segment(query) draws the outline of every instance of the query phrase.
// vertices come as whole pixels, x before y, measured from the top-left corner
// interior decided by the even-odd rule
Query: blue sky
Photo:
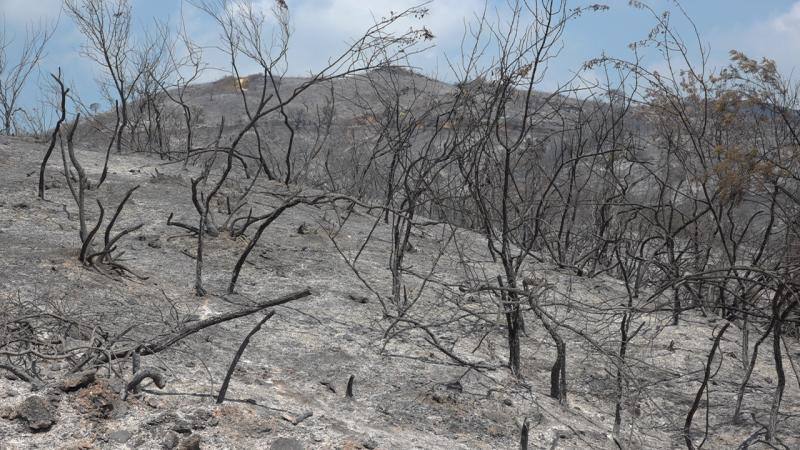
[[[685,0],[682,5],[699,29],[703,43],[710,47],[710,65],[720,67],[726,63],[728,50],[739,49],[753,57],[765,56],[776,60],[780,69],[787,74],[800,66],[800,0]],[[286,0],[291,14],[293,31],[289,67],[290,74],[304,74],[343,48],[347,40],[356,36],[370,25],[374,18],[419,3],[411,0]],[[570,7],[602,2],[610,7],[608,11],[584,15],[572,23],[565,35],[564,47],[541,88],[546,89],[580,68],[583,62],[604,52],[620,56],[628,55],[627,44],[644,37],[653,24],[652,17],[629,6],[627,0],[570,1]],[[68,16],[60,12],[62,0],[0,0],[0,11],[7,36],[16,39],[8,49],[12,59],[26,26],[41,21],[58,21],[57,34],[50,44],[41,68],[43,76],[60,66],[76,91],[88,102],[101,101],[95,82],[100,73],[93,63],[79,54],[83,39]],[[413,61],[423,72],[447,78],[444,54],[455,54],[459,47],[465,22],[483,9],[484,0],[435,0],[429,5],[430,13],[422,22],[434,33],[436,47]],[[203,45],[214,46],[219,34],[208,18],[194,7],[179,0],[132,0],[135,20],[134,37],[141,36],[156,17],[178,24],[182,14],[193,37]],[[27,106],[35,104],[40,91],[36,79],[32,79],[22,102]],[[648,0],[648,4],[656,10],[675,10],[674,2],[669,0]],[[224,66],[224,58],[210,49],[204,54],[211,66]],[[691,37],[688,21],[676,19],[676,26],[687,38]],[[488,5],[490,9],[503,7],[504,1],[491,0]],[[207,79],[219,78],[223,73],[210,71],[206,75]],[[273,0],[252,0],[257,4],[269,7]]]

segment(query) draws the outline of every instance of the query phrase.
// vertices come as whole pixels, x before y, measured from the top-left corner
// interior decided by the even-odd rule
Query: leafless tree
[[[303,92],[318,84],[367,71],[379,64],[387,64],[412,51],[418,40],[424,37],[419,30],[413,29],[396,36],[388,31],[392,24],[405,17],[424,14],[422,8],[412,8],[379,20],[341,54],[332,58],[329,63],[287,94],[280,93],[280,81],[285,65],[289,42],[288,9],[285,3],[279,1],[273,9],[274,22],[268,21],[265,13],[249,2],[220,0],[193,3],[219,25],[221,32],[221,48],[230,58],[231,70],[238,81],[240,59],[245,58],[261,67],[261,79],[253,107],[242,83],[237,83],[247,117],[246,121],[234,131],[230,144],[224,146],[219,143],[225,129],[223,117],[216,142],[209,149],[211,157],[206,160],[203,175],[192,181],[193,201],[200,218],[200,225],[197,229],[198,247],[196,278],[196,291],[199,296],[204,294],[201,274],[203,237],[208,229],[215,235],[219,229],[209,214],[210,208],[231,174],[236,168],[234,162],[240,162],[246,175],[245,158],[258,158],[262,172],[272,179],[274,171],[266,162],[260,143],[257,148],[258,156],[240,152],[240,145],[251,130],[259,141],[258,122],[273,114],[278,114],[289,131],[290,137],[285,151],[284,182],[288,183],[292,177],[292,165],[291,160],[294,131],[286,113],[286,107],[297,100]],[[265,215],[248,215],[245,228],[263,218],[258,228],[257,236],[286,208],[279,208]],[[211,170],[217,155],[225,155],[222,172],[212,181]],[[242,256],[231,280],[229,291],[233,291],[242,262],[256,242],[256,238]],[[290,202],[290,207],[300,202]],[[380,60],[374,55],[382,55]]]
[[[45,54],[45,48],[55,32],[55,26],[43,22],[36,25],[29,25],[26,29],[24,40],[15,46],[19,49],[16,56],[10,53],[10,45],[14,37],[8,37],[8,27],[4,26],[0,32],[0,121],[2,125],[1,134],[11,135],[19,133],[18,120],[15,115],[24,111],[19,104],[22,93],[31,75],[38,67]]]
[[[64,5],[67,12],[87,41],[83,48],[83,54],[98,64],[104,71],[107,78],[101,85],[101,89],[109,100],[115,99],[119,102],[121,119],[115,138],[117,153],[121,152],[123,144],[123,134],[127,131],[130,117],[130,103],[135,93],[135,89],[144,72],[135,69],[132,52],[134,45],[131,39],[132,14],[131,5],[128,0],[67,0]]]

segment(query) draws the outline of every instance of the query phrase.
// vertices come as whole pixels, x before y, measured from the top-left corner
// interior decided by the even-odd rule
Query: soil
[[[421,332],[386,341],[387,320],[379,303],[350,270],[324,230],[339,212],[328,206],[299,206],[288,211],[269,227],[242,270],[235,295],[225,295],[231,269],[248,240],[231,238],[225,233],[207,239],[204,284],[210,295],[200,298],[193,294],[196,237],[166,223],[168,215],[187,223],[197,222],[188,187],[199,171],[144,156],[112,154],[108,179],[100,188],[89,192],[90,224],[95,220],[97,198],[112,210],[130,187],[140,185],[121,214],[119,226],[145,225],[120,243],[124,265],[145,279],[101,273],[80,264],[77,212],[66,185],[57,148],[47,170],[46,202],[36,198],[37,170],[46,145],[29,139],[0,137],[0,302],[31,301],[44,310],[61,312],[112,335],[128,328],[127,342],[152,338],[185,321],[199,320],[307,287],[314,295],[276,308],[276,314],[254,335],[233,375],[225,404],[216,405],[213,398],[241,341],[262,316],[257,314],[211,327],[158,354],[142,358],[142,364],[163,371],[168,384],[161,390],[151,384],[122,401],[120,381],[107,366],[99,369],[93,382],[68,393],[58,389],[67,374],[57,361],[39,370],[45,385],[36,393],[26,381],[0,378],[0,407],[14,409],[32,395],[44,395],[52,407],[53,424],[46,430],[31,430],[24,420],[0,418],[0,448],[399,448],[517,448],[522,421],[529,420],[529,448],[618,448],[610,436],[614,421],[615,369],[605,354],[615,350],[618,322],[596,314],[604,304],[611,310],[625,297],[622,283],[609,277],[582,278],[539,264],[528,269],[570,300],[569,306],[551,310],[583,334],[594,337],[599,349],[578,333],[562,329],[567,345],[568,404],[561,405],[549,396],[549,376],[556,346],[533,316],[526,316],[527,334],[522,339],[523,378],[514,378],[507,369],[501,320],[476,352],[470,353],[480,335],[456,339],[465,330],[454,327],[439,338],[470,359],[494,366],[480,371],[460,366],[427,344]],[[669,326],[667,313],[645,320],[630,350],[631,372],[622,433],[628,448],[682,448],[682,425],[698,386],[719,318],[688,314],[679,326]],[[692,438],[699,444],[709,423],[705,448],[732,448],[760,430],[767,418],[776,377],[767,350],[762,351],[745,398],[743,423],[734,425],[731,415],[742,370],[738,331],[732,326],[722,343],[709,399],[696,414]],[[390,291],[389,227],[379,224],[361,259],[362,274],[384,292]],[[781,410],[780,439],[789,448],[800,448],[800,384],[787,358],[787,383]],[[414,237],[409,263],[425,269],[437,252],[444,227],[431,227]],[[336,238],[345,253],[355,251],[376,222],[372,216],[358,211]],[[249,204],[266,212],[281,202],[273,193],[287,189],[276,183],[258,183]],[[94,181],[102,170],[102,153],[79,147],[77,155]],[[477,260],[488,260],[481,237],[459,229],[460,243]],[[449,314],[433,288],[421,298],[428,318]],[[441,263],[443,281],[461,279],[451,251]],[[130,359],[116,363],[113,369],[130,379]],[[225,192],[242,191],[248,179],[226,184]],[[349,376],[354,375],[354,398],[344,396]],[[796,360],[800,347],[794,339],[786,342]]]

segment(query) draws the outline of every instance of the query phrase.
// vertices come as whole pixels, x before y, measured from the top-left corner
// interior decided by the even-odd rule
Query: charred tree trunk
[[[550,396],[559,400],[560,405],[565,405],[567,401],[566,366],[566,345],[563,339],[558,332],[555,324],[549,321],[539,312],[538,308],[534,308],[535,313],[555,343],[557,353],[555,362],[551,368],[550,379]]]
[[[684,424],[683,433],[686,445],[689,450],[693,450],[696,448],[690,436],[691,427],[694,415],[699,407],[704,393],[710,380],[713,360],[719,346],[721,339],[732,322],[727,321],[720,330],[715,338],[711,349],[708,355],[705,366],[704,375],[701,385],[696,394],[694,400],[688,413]],[[711,405],[706,405],[707,409]]]
[[[61,100],[60,101],[60,115],[54,128],[51,135],[50,143],[41,163],[40,167],[38,185],[38,195],[41,200],[44,200],[45,180],[45,176],[46,166],[56,144],[56,142],[61,126],[66,119],[66,99],[70,89],[65,87],[62,79],[61,78],[61,70],[59,66],[57,76],[51,73],[51,77],[55,80],[59,87]]]

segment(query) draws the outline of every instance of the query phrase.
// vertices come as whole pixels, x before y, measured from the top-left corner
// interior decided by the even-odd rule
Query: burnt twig
[[[230,380],[237,365],[252,336],[258,332],[266,321],[270,319],[275,313],[275,312],[271,310],[262,319],[248,334],[244,339],[238,349],[229,367],[217,397],[216,403],[221,404],[224,402],[226,393],[229,385]]]

